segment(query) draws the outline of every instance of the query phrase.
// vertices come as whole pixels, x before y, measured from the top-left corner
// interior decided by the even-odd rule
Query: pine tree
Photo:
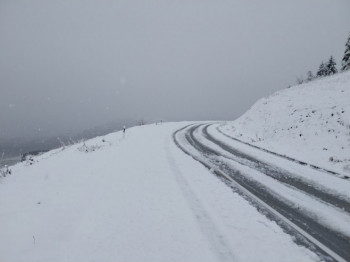
[[[350,68],[350,34],[348,38],[348,39],[345,45],[346,47],[344,54],[344,56],[342,60],[342,65],[341,69],[342,71],[349,70]]]
[[[311,81],[316,77],[314,76],[312,71],[308,71],[307,74],[307,75],[306,81],[309,82]]]
[[[316,75],[317,77],[321,77],[326,76],[326,67],[323,61],[320,65]]]
[[[336,66],[336,62],[334,60],[333,56],[331,56],[326,66],[326,75],[333,75],[337,73],[338,72]]]

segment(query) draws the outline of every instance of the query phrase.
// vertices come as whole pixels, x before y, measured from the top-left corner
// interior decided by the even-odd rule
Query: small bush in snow
[[[95,145],[87,145],[86,146],[85,141],[82,146],[78,147],[78,150],[82,152],[89,153],[87,152],[92,152],[98,150],[100,147],[101,149],[101,146]]]
[[[34,161],[33,157],[30,156],[26,158],[26,164],[30,165],[34,164],[35,161]]]
[[[0,169],[0,177],[5,177],[9,175],[11,175],[12,172],[11,169],[10,170],[6,164],[4,167]]]
[[[347,158],[343,159],[339,159],[335,157],[331,156],[329,159],[330,162],[339,163],[343,162],[347,162],[350,161],[350,159],[345,159]]]

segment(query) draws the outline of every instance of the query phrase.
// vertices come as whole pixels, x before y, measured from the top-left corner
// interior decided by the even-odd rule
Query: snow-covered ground
[[[253,199],[258,196],[261,206],[267,206],[279,211],[278,217],[286,223],[295,222],[303,234],[337,261],[349,261],[349,241],[350,233],[348,225],[350,224],[349,208],[350,190],[350,181],[341,177],[318,170],[261,150],[229,138],[218,130],[219,124],[201,124],[188,127],[175,136],[185,151],[217,173],[233,183],[242,193]],[[317,239],[309,238],[310,234],[323,236]],[[314,223],[318,224],[317,228],[313,227]],[[283,216],[287,210],[287,217]]]
[[[170,123],[130,128],[125,136],[119,132],[87,141],[84,146],[80,144],[48,152],[35,158],[34,164],[20,163],[12,167],[12,174],[0,180],[0,261],[10,262],[51,261],[213,261],[316,261],[320,259],[309,250],[294,243],[291,236],[283,232],[279,226],[265,217],[239,195],[234,192],[200,164],[181,151],[172,141],[172,133],[187,123]]]
[[[128,129],[126,133],[118,132],[64,148],[57,149],[11,167],[11,174],[0,178],[0,262],[35,261],[228,261],[319,261],[319,256],[299,245],[275,223],[260,213],[248,202],[197,162],[180,150],[172,140],[172,133],[189,124],[184,122],[142,126]],[[209,126],[208,132],[218,140],[274,166],[278,166],[321,190],[334,194],[347,201],[350,197],[349,181],[310,168],[231,139],[231,137],[265,149],[345,175],[350,176],[350,71],[280,91],[268,97],[260,99],[252,108],[236,121]],[[270,177],[266,177],[226,152],[216,145],[197,134],[198,140],[220,153],[220,157],[251,179],[257,180],[287,202],[297,205],[333,230],[350,237],[350,232],[346,226],[349,221],[348,214],[279,183]]]
[[[333,171],[346,175],[350,175],[350,71],[339,74],[282,90],[258,101],[246,113],[236,120],[222,127],[221,130],[231,136],[254,145]]]
[[[264,176],[259,172],[250,168],[249,163],[241,164],[235,159],[215,144],[208,141],[198,136],[197,139],[222,155],[218,160],[228,162],[231,167],[241,172],[249,179],[257,181],[266,187],[272,192],[285,201],[289,201],[293,205],[297,205],[299,209],[302,209],[304,213],[310,213],[312,217],[316,220],[332,229],[350,237],[350,229],[348,226],[350,223],[350,215],[342,210],[335,209],[327,204],[317,200],[312,196],[308,196],[304,193],[294,189],[289,186],[284,185],[275,179],[268,176]],[[340,179],[337,177],[317,171],[311,170],[306,171],[301,169],[308,169],[304,166],[300,166],[300,168],[295,176],[306,179],[309,184],[313,184],[318,188],[327,192],[331,192],[349,201],[350,197],[350,185],[349,181]],[[284,163],[275,159],[275,163],[287,170],[296,170],[295,167],[299,164],[289,163],[287,159]],[[261,159],[264,159],[266,153],[255,150],[251,153]],[[215,132],[215,124],[212,128],[212,133],[216,136],[224,140],[225,140],[225,136],[220,137],[220,133]],[[236,145],[235,141],[226,141],[232,145]],[[270,161],[273,165],[273,158],[279,158],[272,155]],[[239,148],[244,150],[246,146],[239,145]]]

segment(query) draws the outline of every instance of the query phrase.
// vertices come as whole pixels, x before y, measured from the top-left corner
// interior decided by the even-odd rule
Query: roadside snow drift
[[[119,132],[90,140],[84,143],[52,151],[34,158],[31,163],[20,163],[12,167],[12,174],[0,180],[0,260],[5,262],[56,261],[182,261],[317,261],[319,258],[309,250],[294,243],[292,237],[284,233],[279,226],[262,215],[244,199],[234,192],[200,164],[178,149],[172,140],[172,133],[187,123],[168,124],[137,127],[127,130],[125,135]],[[337,120],[348,107],[338,105],[333,111]],[[323,116],[330,113],[329,105],[323,108],[317,108],[315,113]],[[343,84],[344,93],[341,88],[336,88],[337,92],[348,94]],[[338,77],[331,81],[345,82],[344,78]],[[306,111],[298,112],[299,115],[314,110],[309,107]],[[329,152],[334,152],[335,148],[327,144]],[[288,92],[303,92],[299,87]],[[303,136],[312,136],[305,131]],[[344,132],[339,127],[336,132]],[[325,136],[320,131],[319,136]],[[264,131],[259,137],[268,132]]]
[[[249,111],[233,122],[222,127],[222,131],[245,142],[315,165],[343,174],[350,175],[350,72],[344,72],[331,77],[324,78],[276,92],[270,96],[259,100]]]

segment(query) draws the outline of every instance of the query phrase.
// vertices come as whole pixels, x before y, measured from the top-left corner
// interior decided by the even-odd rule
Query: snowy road
[[[208,262],[223,261],[247,262],[341,261],[318,247],[298,232],[293,225],[282,220],[274,213],[277,208],[293,215],[302,214],[302,223],[311,221],[310,225],[322,228],[318,233],[329,232],[327,236],[341,249],[348,250],[348,245],[344,242],[350,235],[347,205],[350,195],[343,180],[330,175],[306,172],[300,169],[293,183],[303,186],[305,181],[314,189],[308,196],[303,189],[297,190],[291,185],[257,171],[249,159],[235,161],[239,158],[206,137],[210,136],[226,144],[233,145],[227,138],[216,130],[217,125],[203,126],[196,123],[180,122],[136,127],[128,129],[125,134],[118,132],[48,152],[34,158],[32,163],[21,162],[11,167],[12,174],[0,179],[0,262],[15,262],[50,261],[54,262],[117,261],[143,262],[150,261]],[[267,195],[271,202],[266,206],[234,183],[214,176],[209,170],[179,149],[173,140],[173,136],[192,155],[221,172],[234,176],[233,170],[239,169],[242,179],[253,194]],[[275,162],[269,155],[259,155],[266,163]],[[290,173],[297,168],[280,161]],[[233,146],[248,155],[244,148]],[[192,147],[188,140],[199,149]]]
[[[346,188],[348,184],[344,185],[343,180],[337,177],[322,173],[315,174],[315,170],[279,159],[278,156],[271,156],[266,152],[262,152],[230,140],[223,133],[218,130],[219,125],[198,124],[179,130],[173,137],[181,148],[221,177],[226,177],[227,183],[234,187],[231,182],[236,183],[237,190],[261,210],[277,222],[289,233],[296,237],[298,243],[317,249],[320,254],[336,261],[350,261],[350,233],[348,225],[350,224],[350,196]]]

